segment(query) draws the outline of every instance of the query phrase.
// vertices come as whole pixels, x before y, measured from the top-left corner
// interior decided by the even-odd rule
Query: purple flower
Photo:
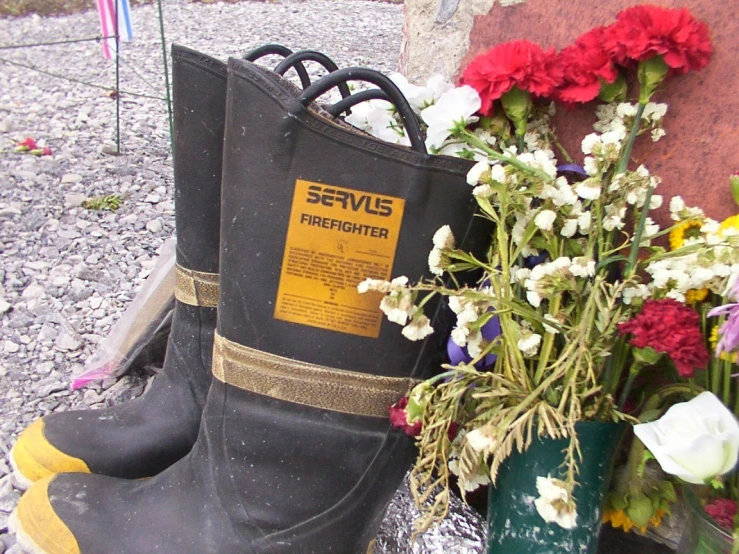
[[[447,344],[447,353],[450,360],[450,364],[454,365],[471,362],[473,358],[469,355],[466,347],[460,347],[449,337]],[[497,337],[502,333],[498,316],[496,315],[489,320],[481,329],[481,336],[487,341],[491,341]],[[487,355],[474,366],[478,369],[481,369],[492,366],[497,359],[497,355],[492,353]]]
[[[716,354],[719,355],[724,352],[733,352],[739,349],[739,278],[736,278],[727,295],[729,299],[733,299],[737,302],[714,308],[707,313],[709,317],[724,315],[728,315],[727,319],[719,330],[720,339],[716,346]]]

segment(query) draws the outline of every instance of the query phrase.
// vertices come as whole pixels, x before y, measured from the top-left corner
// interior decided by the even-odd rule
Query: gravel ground
[[[124,93],[121,98],[121,155],[115,156],[115,105],[104,89],[115,84],[115,63],[102,58],[100,47],[92,41],[72,44],[18,49],[0,49],[0,354],[0,491],[0,552],[21,553],[13,536],[7,533],[7,518],[19,499],[5,457],[19,432],[33,420],[49,412],[81,406],[100,406],[128,399],[142,392],[146,381],[140,377],[126,377],[77,392],[70,391],[71,380],[132,299],[154,263],[158,247],[174,232],[172,172],[165,102]],[[395,69],[400,47],[402,8],[397,5],[356,0],[222,4],[198,4],[168,0],[164,6],[164,24],[168,42],[177,42],[226,60],[267,42],[280,42],[294,49],[309,48],[324,51],[340,65],[368,65],[387,72]],[[120,70],[120,90],[162,98],[164,83],[156,6],[146,5],[132,9],[135,41],[124,46]],[[67,40],[97,36],[99,27],[95,11],[58,18],[26,17],[0,20],[0,36],[3,45]],[[120,194],[124,202],[116,212],[86,210],[80,204],[87,197]],[[12,152],[16,142],[31,137],[53,150],[53,155],[40,157]],[[63,80],[9,64],[9,60],[98,85],[101,89]]]

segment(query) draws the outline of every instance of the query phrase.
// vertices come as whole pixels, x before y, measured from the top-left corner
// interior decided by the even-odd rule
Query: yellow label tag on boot
[[[377,292],[358,294],[357,285],[366,278],[390,279],[405,206],[404,199],[301,180],[297,179],[291,211],[274,316],[277,319],[362,336],[376,338],[379,334],[382,317],[379,306],[382,295]]]

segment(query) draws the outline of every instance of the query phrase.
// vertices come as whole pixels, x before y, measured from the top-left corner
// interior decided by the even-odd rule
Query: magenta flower
[[[728,318],[719,330],[720,339],[716,346],[716,354],[719,355],[724,352],[733,352],[739,350],[739,278],[736,278],[727,295],[729,299],[735,300],[736,302],[714,308],[707,313],[709,317],[728,314]]]

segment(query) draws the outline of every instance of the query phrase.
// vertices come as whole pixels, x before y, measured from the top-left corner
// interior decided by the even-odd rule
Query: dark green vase
[[[580,422],[576,426],[583,457],[579,464],[580,469],[574,494],[577,505],[577,528],[567,530],[554,523],[547,523],[537,511],[533,501],[539,496],[536,487],[536,476],[560,478],[564,477],[562,465],[564,458],[563,451],[569,444],[568,440],[535,439],[527,451],[519,453],[515,450],[500,468],[495,488],[491,486],[488,499],[488,523],[489,529],[488,554],[560,554],[564,553],[591,554],[596,553],[604,499],[607,492],[616,451],[627,425],[623,424],[595,422]]]

